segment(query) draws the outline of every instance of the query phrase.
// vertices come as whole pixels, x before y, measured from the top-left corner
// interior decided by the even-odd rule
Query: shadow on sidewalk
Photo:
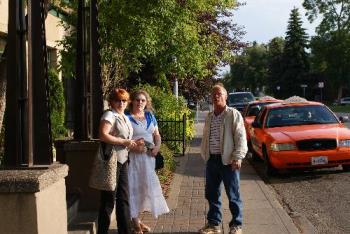
[[[190,147],[198,147],[199,148],[201,144],[201,139],[203,138],[199,137],[194,137],[196,138],[193,138],[190,144]]]
[[[181,234],[179,233],[184,234],[198,234],[198,232],[152,232],[152,231],[149,233],[156,234]],[[115,229],[110,229],[108,232],[108,234],[118,234],[118,231]]]

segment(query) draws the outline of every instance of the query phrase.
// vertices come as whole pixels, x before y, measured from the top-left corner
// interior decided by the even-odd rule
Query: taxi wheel
[[[342,165],[343,171],[348,172],[350,172],[350,165]]]
[[[278,170],[272,166],[271,161],[270,163],[269,157],[267,153],[267,151],[265,147],[263,147],[264,164],[265,169],[264,167],[265,174],[267,177],[271,177],[279,175],[278,174]]]
[[[257,161],[262,161],[258,154],[253,150],[251,150],[252,156],[252,158],[253,160],[259,162]]]
[[[252,146],[251,140],[250,142],[249,140],[248,146],[248,150],[251,152],[253,161],[257,161],[255,162],[261,161],[261,158],[259,156],[254,150]]]

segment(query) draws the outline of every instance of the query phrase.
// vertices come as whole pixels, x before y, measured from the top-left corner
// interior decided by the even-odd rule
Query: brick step
[[[71,234],[95,234],[97,229],[97,218],[98,214],[97,212],[83,211],[79,211],[80,197],[80,193],[76,192],[77,193],[67,193],[66,197],[67,207],[67,213],[68,233]]]
[[[97,232],[97,221],[98,213],[96,212],[90,212],[86,211],[86,212],[79,211],[76,216],[68,226],[68,234],[96,234]]]
[[[66,194],[67,210],[67,223],[70,224],[76,217],[78,213],[79,204],[80,200],[80,194],[78,193],[68,193]]]

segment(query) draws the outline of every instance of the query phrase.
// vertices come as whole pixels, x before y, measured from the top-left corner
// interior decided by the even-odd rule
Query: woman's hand
[[[134,148],[137,144],[136,141],[132,140],[130,140],[126,139],[124,143],[124,147],[125,146],[130,149]]]
[[[151,149],[150,154],[151,152],[151,156],[155,157],[158,153],[160,149],[160,147],[159,146],[155,146],[155,147]]]
[[[131,148],[129,149],[132,151],[138,153],[142,153],[146,152],[146,150],[144,140],[145,139],[141,138],[135,141],[136,145]]]

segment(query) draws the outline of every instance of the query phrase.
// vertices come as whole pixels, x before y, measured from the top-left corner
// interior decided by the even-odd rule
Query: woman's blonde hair
[[[130,97],[130,111],[132,111],[133,106],[132,102],[137,99],[138,96],[140,95],[144,95],[146,99],[146,103],[145,110],[149,111],[150,112],[154,112],[154,109],[152,105],[152,100],[149,94],[144,90],[139,90],[132,92],[132,93]]]

